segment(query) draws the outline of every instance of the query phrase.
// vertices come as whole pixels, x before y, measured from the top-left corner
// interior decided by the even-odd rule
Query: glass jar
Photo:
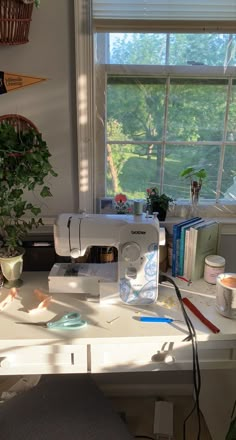
[[[204,279],[207,283],[212,284],[216,284],[216,282],[217,276],[225,271],[225,258],[218,255],[210,255],[205,258],[204,275]]]

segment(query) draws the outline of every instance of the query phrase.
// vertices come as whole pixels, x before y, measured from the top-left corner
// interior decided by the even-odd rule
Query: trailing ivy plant
[[[41,212],[41,207],[28,202],[25,195],[25,191],[32,191],[41,186],[40,195],[43,198],[52,196],[50,189],[45,183],[46,177],[50,175],[56,177],[57,173],[53,169],[49,159],[51,155],[45,141],[43,140],[42,135],[32,128],[20,131],[16,129],[9,123],[0,123],[0,243],[0,256],[17,256],[19,247],[22,245],[22,240],[26,233],[33,228],[43,224],[42,220],[39,216]]]

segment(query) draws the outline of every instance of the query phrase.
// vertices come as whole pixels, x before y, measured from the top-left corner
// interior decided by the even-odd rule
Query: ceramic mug
[[[216,310],[224,316],[232,319],[236,319],[236,273],[224,273],[217,276],[216,282]]]

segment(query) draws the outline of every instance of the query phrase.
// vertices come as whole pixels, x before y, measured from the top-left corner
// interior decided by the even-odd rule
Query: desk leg
[[[213,440],[224,440],[229,427],[231,414],[236,396],[236,370],[201,370],[202,383],[200,401],[200,407]]]

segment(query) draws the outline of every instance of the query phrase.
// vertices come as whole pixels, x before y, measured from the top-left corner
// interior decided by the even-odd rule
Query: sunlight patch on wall
[[[80,191],[83,192],[87,192],[89,189],[88,170],[88,160],[85,160],[85,159],[81,161],[80,168]]]
[[[82,76],[81,74],[78,80],[79,100],[79,113],[80,123],[81,125],[85,125],[88,123],[87,114],[87,76],[83,74]]]

